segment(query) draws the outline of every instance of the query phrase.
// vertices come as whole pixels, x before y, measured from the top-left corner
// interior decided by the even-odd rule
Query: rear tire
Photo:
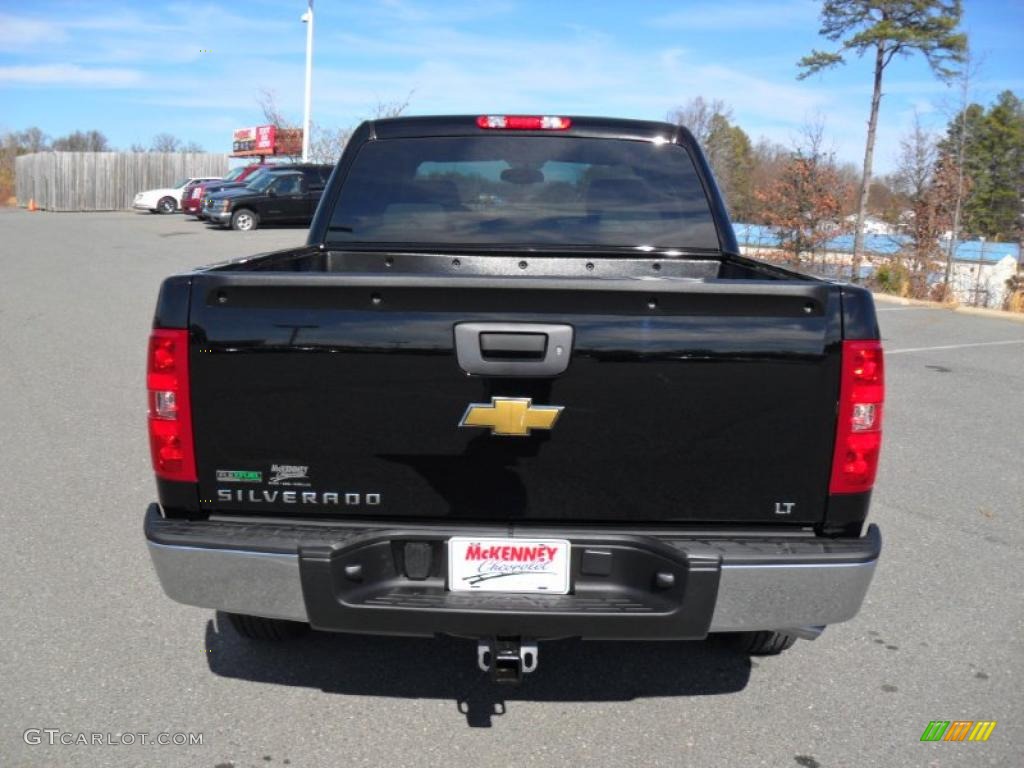
[[[738,650],[753,655],[777,655],[793,646],[797,638],[795,635],[774,631],[738,632],[734,637],[734,645]]]
[[[270,641],[280,641],[298,638],[310,630],[309,624],[281,619],[276,619],[231,613],[226,613],[231,625],[239,635],[249,640]]]
[[[258,218],[254,211],[246,209],[241,209],[234,212],[231,218],[231,228],[240,231],[251,231],[257,229],[258,225]]]
[[[174,213],[177,209],[177,204],[173,197],[163,197],[158,201],[157,208],[158,212],[162,214],[169,214]]]

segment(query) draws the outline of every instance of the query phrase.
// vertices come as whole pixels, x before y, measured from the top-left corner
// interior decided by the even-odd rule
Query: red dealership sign
[[[302,137],[302,129],[280,129],[273,125],[260,126],[236,129],[233,134],[232,156],[239,157],[275,155],[295,155],[301,153]]]

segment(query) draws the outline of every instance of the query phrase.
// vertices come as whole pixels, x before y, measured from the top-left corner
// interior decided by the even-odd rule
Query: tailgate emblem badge
[[[470,404],[459,423],[459,427],[476,427],[491,428],[491,435],[506,436],[528,436],[533,429],[552,429],[563,410],[563,406],[533,406],[531,398],[492,397],[490,404]]]

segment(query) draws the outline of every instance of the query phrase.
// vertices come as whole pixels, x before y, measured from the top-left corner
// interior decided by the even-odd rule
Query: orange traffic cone
[[[39,210],[34,200],[34,198],[30,198],[27,208],[28,212],[34,212]]]

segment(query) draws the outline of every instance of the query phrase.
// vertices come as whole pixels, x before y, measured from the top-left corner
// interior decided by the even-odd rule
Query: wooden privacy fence
[[[15,161],[15,192],[18,205],[25,206],[32,200],[42,209],[54,211],[92,211],[129,209],[137,193],[149,189],[167,187],[184,178],[192,176],[220,177],[228,171],[228,158],[227,154],[189,153],[56,152],[43,152],[19,156]]]

